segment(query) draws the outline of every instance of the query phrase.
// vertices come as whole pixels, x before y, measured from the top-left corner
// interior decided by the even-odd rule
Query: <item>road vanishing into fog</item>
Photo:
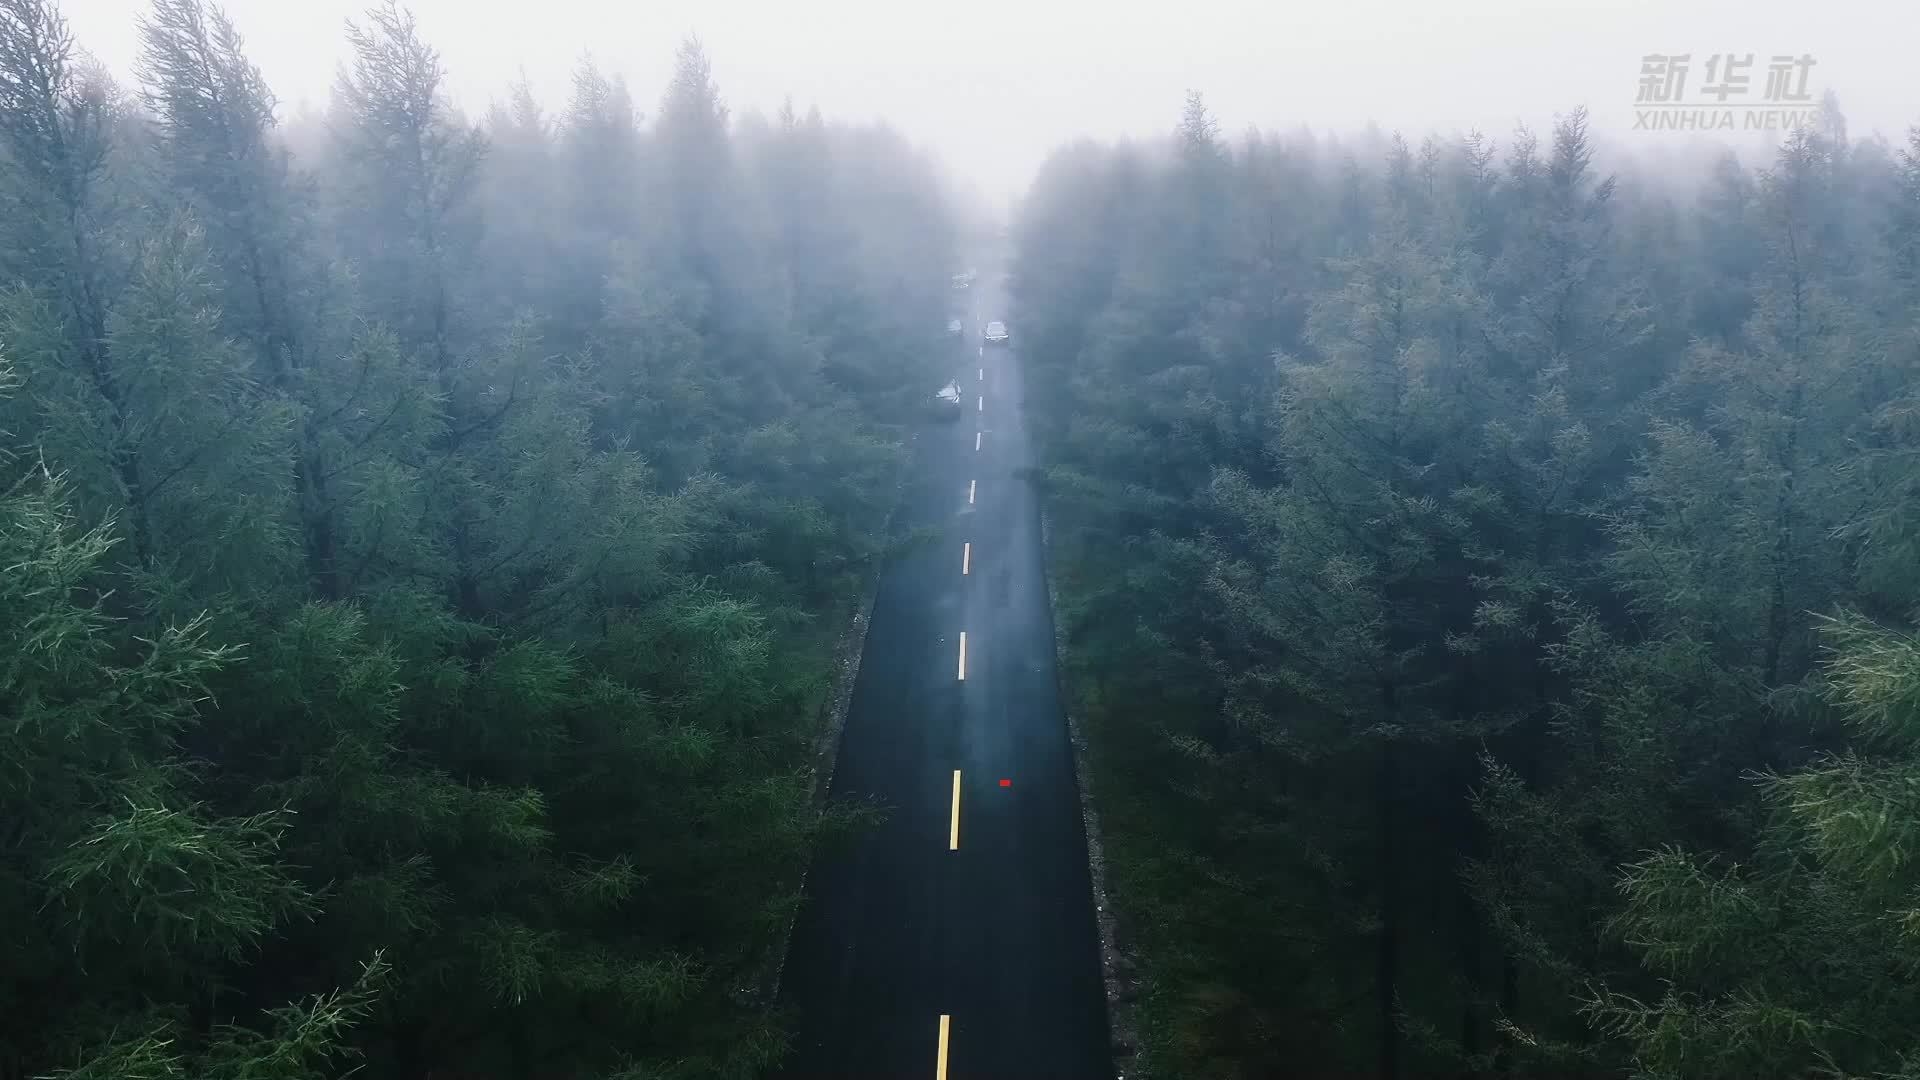
[[[1058,692],[1036,493],[1018,473],[1031,463],[1022,410],[1018,326],[1011,326],[1012,346],[981,346],[981,328],[1006,314],[1000,277],[982,274],[972,287],[952,372],[966,394],[958,422],[929,422],[916,434],[914,474],[896,525],[938,527],[940,538],[895,560],[882,571],[831,787],[833,798],[872,798],[891,809],[887,821],[843,850],[822,855],[809,873],[806,904],[795,922],[781,996],[800,1013],[797,1044],[783,1078],[876,1078],[1113,1080],[1088,863],[1069,739]]]

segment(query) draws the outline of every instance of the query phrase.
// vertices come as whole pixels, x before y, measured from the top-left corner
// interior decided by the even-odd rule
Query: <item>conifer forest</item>
[[[233,19],[210,0],[138,0],[139,64],[113,71],[89,54],[55,0],[0,0],[0,1080],[678,1080],[774,1076],[795,1052],[797,1005],[776,989],[813,866],[884,828],[897,808],[827,791],[838,698],[884,570],[962,534],[902,524],[940,385],[973,382],[978,328],[954,344],[957,285],[1003,288],[1033,457],[1017,474],[1042,512],[1057,664],[1101,886],[1114,1077],[1172,1080],[1920,1080],[1920,137],[1851,133],[1837,97],[1762,156],[1629,157],[1571,101],[1549,130],[1454,134],[1225,130],[1199,93],[1169,102],[1151,137],[1092,140],[1069,130],[1003,221],[967,201],[916,132],[792,103],[771,114],[733,109],[704,46],[687,37],[663,86],[639,86],[583,58],[564,101],[504,79],[493,102],[456,101],[428,29],[391,0],[341,26],[347,56],[322,115],[291,117]]]

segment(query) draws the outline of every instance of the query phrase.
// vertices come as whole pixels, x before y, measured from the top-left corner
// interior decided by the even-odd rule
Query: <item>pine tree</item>
[[[1628,866],[1620,883],[1625,905],[1610,929],[1668,983],[1660,998],[1641,998],[1609,988],[1589,999],[1586,1012],[1633,1051],[1636,1076],[1791,1077],[1818,1071],[1847,1076],[1912,1076],[1918,1059],[1907,968],[1913,945],[1909,848],[1919,827],[1903,794],[1913,783],[1914,696],[1920,687],[1920,647],[1910,635],[1850,615],[1826,621],[1828,695],[1861,744],[1796,772],[1768,774],[1760,783],[1771,816],[1750,859],[1728,864],[1678,847],[1665,847]]]
[[[454,114],[443,90],[444,75],[438,53],[420,38],[413,16],[391,1],[368,11],[365,27],[349,23],[347,34],[355,56],[354,66],[341,72],[335,86],[334,150],[348,195],[339,207],[347,250],[362,262],[361,296],[399,335],[404,346],[424,353],[443,382],[465,343],[456,339],[456,325],[463,314],[457,276],[471,251],[477,225],[470,211],[478,171],[486,150],[485,137]]]
[[[112,572],[109,551],[119,539],[115,523],[83,524],[68,480],[34,455],[0,452],[0,555],[10,569],[0,582],[0,616],[13,629],[0,660],[0,801],[7,825],[0,848],[0,915],[11,930],[0,942],[8,978],[0,987],[0,1045],[9,1074],[63,1066],[61,1076],[311,1076],[345,1051],[345,1032],[370,1004],[385,966],[376,954],[349,989],[276,1010],[259,1029],[223,1021],[211,1032],[204,1027],[210,1015],[232,1015],[219,991],[276,932],[317,912],[319,895],[299,880],[283,849],[294,818],[280,805],[235,817],[210,804],[203,780],[207,764],[191,755],[213,677],[242,658],[242,649],[210,641],[205,618],[165,624],[145,638],[105,607],[110,588],[127,583]],[[0,393],[16,393],[20,379],[0,357]]]
[[[375,10],[340,81],[333,136],[311,177],[293,168],[270,94],[226,16],[194,0],[159,0],[144,26],[139,102],[82,64],[51,6],[16,0],[0,23],[5,338],[27,390],[0,398],[0,427],[28,449],[5,461],[0,518],[9,624],[27,628],[6,663],[0,911],[9,927],[0,1071],[10,1075],[308,1077],[362,1065],[369,1073],[759,1075],[783,1048],[776,1014],[741,995],[779,944],[812,845],[855,816],[812,808],[810,763],[830,636],[871,568],[904,463],[897,406],[924,391],[905,355],[933,355],[952,230],[933,169],[896,134],[811,124],[815,210],[845,225],[846,259],[795,267],[760,223],[762,188],[705,75],[689,81],[677,158],[711,233],[688,241],[652,147],[617,80],[588,79],[558,132],[523,84],[490,120],[496,155],[446,101],[438,58],[398,7]],[[811,276],[820,306],[802,319],[767,282]],[[572,219],[520,247],[533,208]],[[703,287],[744,302],[710,309]]]
[[[47,367],[78,371],[98,405],[102,455],[119,504],[125,507],[132,559],[144,563],[153,553],[147,491],[150,481],[130,429],[135,425],[108,340],[108,308],[126,269],[116,257],[113,230],[122,223],[109,184],[110,141],[117,119],[112,87],[100,73],[80,70],[73,56],[74,43],[63,18],[49,0],[10,0],[0,7],[0,145],[4,145],[9,292],[6,317],[19,361],[31,373]]]

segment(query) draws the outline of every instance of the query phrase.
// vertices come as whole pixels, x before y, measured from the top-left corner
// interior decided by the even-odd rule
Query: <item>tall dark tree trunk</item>
[[[1798,424],[1804,390],[1802,382],[1795,380],[1788,416],[1789,425],[1780,457],[1782,479],[1775,506],[1775,540],[1772,557],[1768,623],[1763,670],[1764,685],[1770,689],[1781,684],[1784,645],[1795,613],[1790,610],[1788,602],[1789,581],[1795,571],[1796,555],[1794,544]]]
[[[324,600],[338,600],[343,594],[336,554],[336,545],[331,505],[327,492],[323,461],[316,447],[309,426],[302,419],[294,461],[296,486],[302,520],[309,584],[313,594]]]
[[[86,238],[76,217],[69,222],[75,252],[73,310],[83,336],[79,344],[90,383],[107,406],[110,418],[109,464],[125,493],[128,535],[136,564],[145,567],[151,554],[151,527],[137,448],[128,444],[125,437],[130,426],[124,396],[113,374],[105,306],[90,280]]]
[[[463,618],[478,621],[485,615],[486,609],[482,601],[479,580],[475,567],[475,559],[472,552],[468,524],[463,520],[454,530],[454,560],[455,564],[454,601],[458,612]]]

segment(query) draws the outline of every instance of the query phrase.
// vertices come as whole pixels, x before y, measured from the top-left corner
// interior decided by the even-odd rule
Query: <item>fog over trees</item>
[[[451,99],[433,42],[391,1],[342,28],[352,48],[322,125],[292,130],[232,22],[207,0],[152,0],[134,72],[93,63],[52,0],[0,0],[0,1078],[761,1077],[788,1051],[791,1017],[765,995],[815,851],[871,822],[873,808],[817,800],[815,762],[841,637],[899,536],[888,527],[929,393],[948,378],[951,273],[991,257],[991,236],[910,133],[789,105],[771,117],[734,115],[697,40],[662,87],[632,87],[585,59],[564,102],[509,85],[484,113]],[[1128,1077],[1920,1077],[1920,141],[1851,137],[1835,100],[1759,169],[1729,157],[1680,177],[1609,159],[1578,108],[1541,133],[1358,139],[1221,129],[1196,93],[1165,139],[1061,143],[1008,224],[1010,324],[1026,374],[1069,706],[1082,724],[1140,1043],[1118,1067]]]
[[[1087,721],[1119,916],[1144,958],[1143,1049],[1155,1076],[1916,1076],[1913,745],[1920,732],[1920,639],[1914,638],[1920,303],[1920,128],[1903,148],[1850,139],[1833,104],[1757,172],[1727,160],[1677,194],[1665,177],[1613,172],[1576,110],[1548,133],[1400,140],[1366,153],[1269,134],[1223,137],[1196,96],[1170,146],[1070,146],[1047,166],[1019,223],[1014,295],[1046,442],[1046,486],[1071,683]]]
[[[732,126],[696,44],[652,105],[585,65],[566,103],[515,92],[486,116],[462,116],[439,91],[440,63],[402,8],[377,8],[349,29],[354,50],[313,161],[292,161],[274,126],[274,97],[229,22],[201,0],[159,0],[145,17],[143,62],[132,84],[87,65],[50,0],[0,1],[0,343],[6,370],[0,592],[0,1075],[259,1077],[511,1071],[514,1075],[754,1076],[782,1043],[777,1018],[745,999],[792,907],[813,841],[837,823],[811,810],[809,760],[830,647],[875,556],[903,457],[899,404],[928,382],[945,312],[954,228],[930,168],[900,135],[791,109],[767,124]]]

